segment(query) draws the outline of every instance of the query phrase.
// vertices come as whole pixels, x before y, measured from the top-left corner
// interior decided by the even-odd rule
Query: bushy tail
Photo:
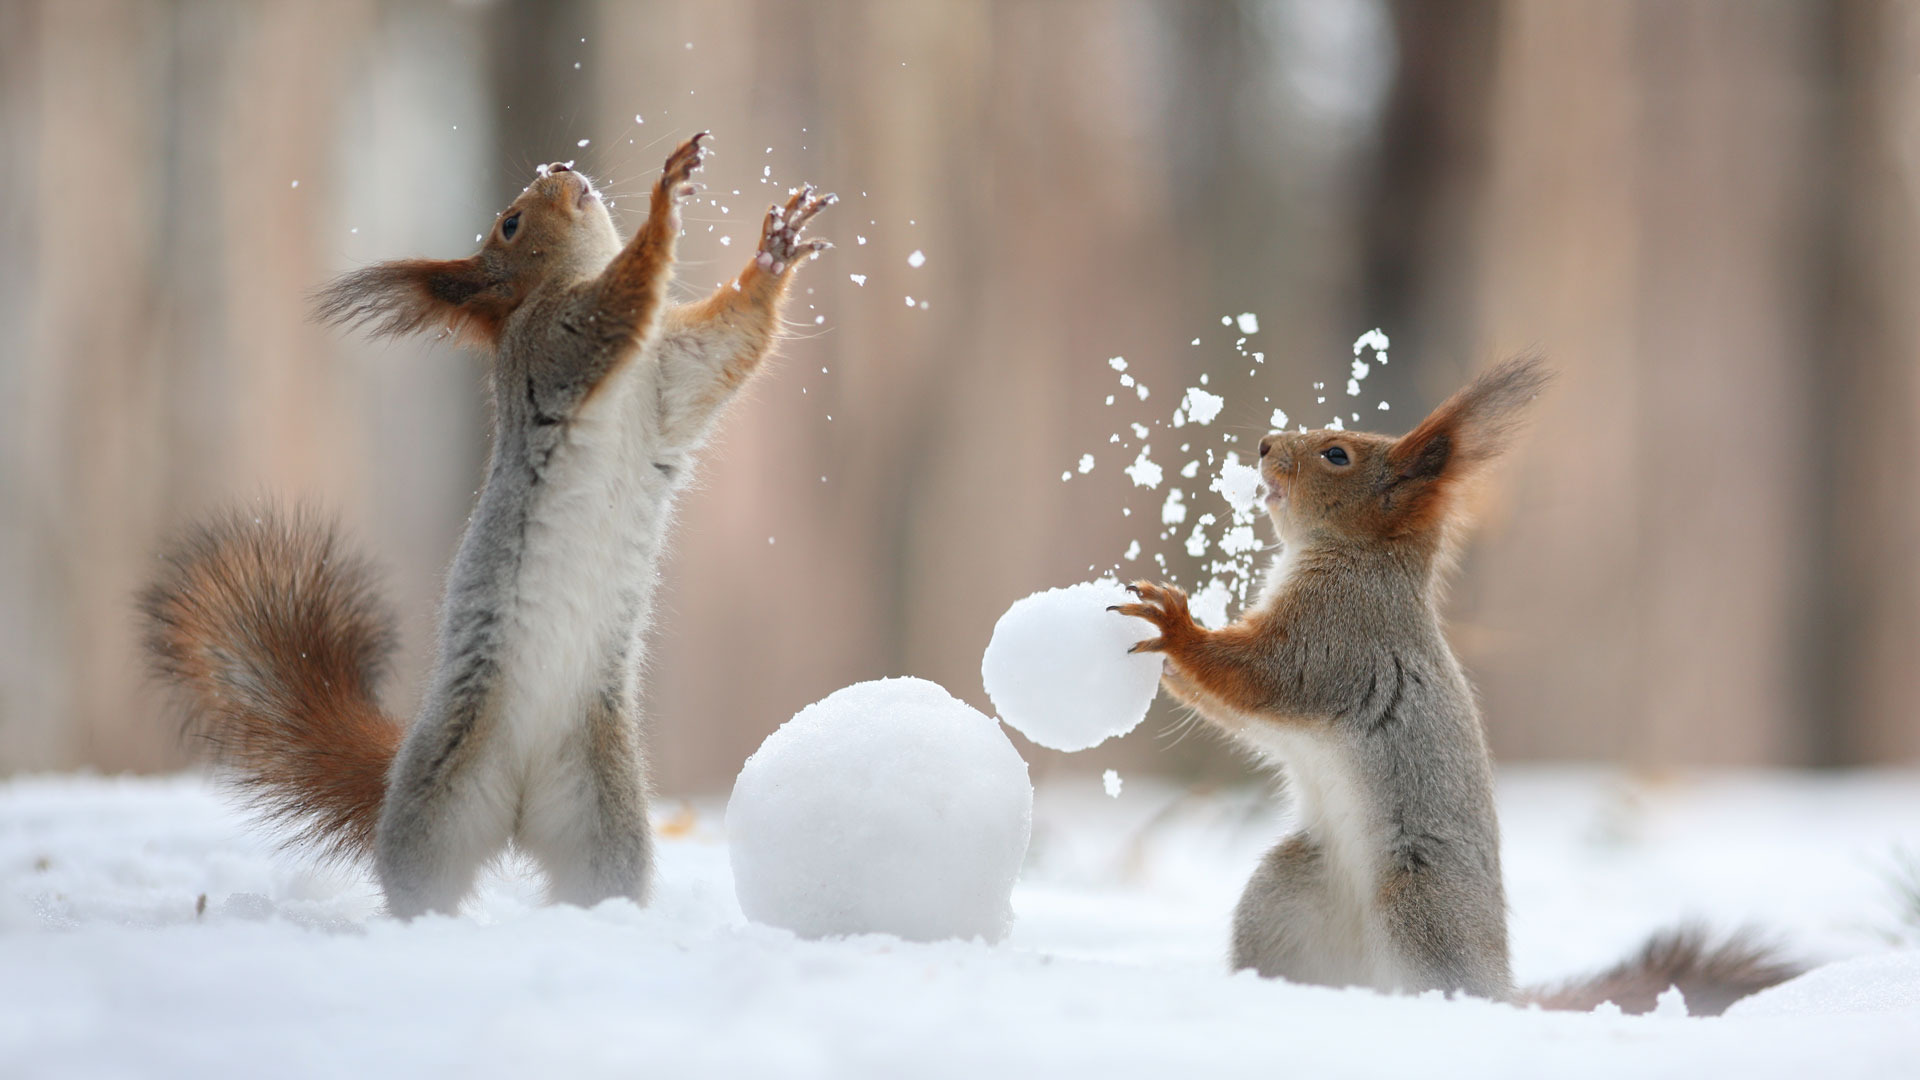
[[[1550,1010],[1589,1011],[1608,1001],[1630,1014],[1651,1012],[1659,994],[1676,985],[1684,996],[1690,1016],[1718,1016],[1737,1000],[1797,976],[1806,968],[1784,958],[1749,931],[1737,932],[1715,946],[1705,928],[1692,923],[1654,935],[1633,956],[1605,972],[1554,987],[1527,991],[1520,998]]]
[[[346,552],[332,528],[307,513],[228,512],[190,530],[163,552],[158,579],[140,596],[147,650],[153,672],[175,690],[186,710],[188,730],[203,737],[237,789],[266,821],[290,830],[289,844],[312,848],[324,858],[352,858],[370,852],[386,779],[403,732],[376,705],[375,691],[395,642],[392,619],[375,598],[371,565]]]

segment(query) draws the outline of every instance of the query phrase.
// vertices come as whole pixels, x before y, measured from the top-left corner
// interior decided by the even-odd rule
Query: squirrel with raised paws
[[[704,300],[673,307],[667,299],[681,217],[707,153],[704,131],[669,156],[640,230],[623,245],[597,188],[567,164],[546,165],[497,220],[479,252],[461,260],[397,260],[345,274],[317,294],[318,317],[388,335],[447,329],[489,354],[494,437],[484,484],[448,574],[438,628],[437,657],[416,719],[404,729],[380,711],[375,692],[394,638],[366,566],[312,515],[235,511],[200,525],[163,554],[160,576],[142,596],[149,656],[226,772],[259,812],[326,857],[370,857],[391,913],[401,917],[456,910],[484,865],[512,843],[546,873],[551,899],[587,905],[609,897],[647,898],[652,861],[639,716],[640,677],[659,560],[677,494],[719,412],[757,370],[780,333],[779,307],[797,268],[831,245],[802,235],[813,216],[836,200],[804,186],[767,213],[754,261]]]
[[[1551,378],[1539,359],[1522,356],[1486,372],[1401,438],[1338,429],[1269,434],[1259,443],[1261,496],[1282,545],[1256,605],[1227,627],[1209,631],[1195,622],[1180,589],[1142,582],[1130,587],[1139,601],[1114,609],[1153,622],[1159,635],[1134,647],[1165,655],[1163,687],[1205,720],[1282,767],[1295,803],[1299,828],[1266,854],[1243,893],[1233,918],[1232,965],[1293,981],[1398,991],[1457,990],[1489,999],[1535,1001],[1551,1008],[1590,1008],[1608,999],[1629,1011],[1646,1011],[1669,985],[1679,985],[1694,1015],[1719,1012],[1734,1000],[1797,973],[1742,936],[1714,948],[1696,927],[1657,935],[1638,955],[1605,974],[1548,991],[1516,992],[1511,979],[1492,764],[1473,692],[1441,629],[1441,590],[1463,524],[1461,489],[1504,449],[1525,408]]]

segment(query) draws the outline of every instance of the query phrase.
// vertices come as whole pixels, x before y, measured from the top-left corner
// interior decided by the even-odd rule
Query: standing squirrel
[[[1233,918],[1232,964],[1292,981],[1406,991],[1436,989],[1573,1010],[1611,1000],[1627,1011],[1648,1011],[1658,993],[1678,984],[1695,1015],[1719,1013],[1732,1001],[1798,973],[1740,936],[1715,949],[1695,927],[1658,935],[1635,957],[1605,974],[1549,991],[1517,992],[1512,985],[1491,760],[1473,692],[1441,629],[1439,596],[1462,529],[1461,490],[1500,451],[1551,373],[1535,358],[1523,356],[1490,369],[1401,438],[1337,430],[1269,434],[1259,444],[1262,498],[1282,545],[1256,606],[1230,625],[1212,632],[1196,624],[1180,589],[1142,582],[1130,587],[1140,600],[1114,609],[1153,622],[1161,635],[1133,648],[1165,654],[1164,688],[1215,726],[1283,766],[1295,799],[1300,827],[1267,853],[1242,895]]]
[[[836,199],[804,186],[767,214],[755,260],[705,300],[676,307],[667,303],[681,212],[706,155],[704,131],[669,156],[640,231],[623,246],[599,191],[567,164],[547,165],[500,216],[479,252],[463,260],[399,260],[345,274],[317,294],[318,318],[390,335],[446,328],[489,353],[495,435],[484,485],[451,567],[439,619],[437,658],[416,719],[406,730],[382,713],[374,695],[394,639],[367,565],[345,551],[331,529],[305,515],[235,512],[200,526],[163,555],[163,571],[142,597],[147,647],[156,673],[179,692],[190,722],[259,813],[326,857],[370,857],[392,914],[456,911],[483,866],[512,842],[546,872],[551,900],[586,905],[614,896],[646,901],[652,864],[639,719],[639,683],[658,564],[674,501],[718,412],[756,371],[779,334],[779,307],[796,268],[831,245],[801,236],[810,219]]]

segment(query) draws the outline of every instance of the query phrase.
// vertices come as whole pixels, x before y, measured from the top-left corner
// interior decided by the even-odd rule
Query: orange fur
[[[1805,967],[1784,959],[1747,932],[1736,933],[1718,945],[1711,945],[1703,927],[1687,925],[1652,936],[1631,958],[1599,974],[1551,988],[1539,988],[1523,992],[1521,1000],[1549,1010],[1586,1012],[1610,1001],[1629,1015],[1653,1012],[1659,994],[1678,986],[1692,1016],[1720,1016],[1736,1000],[1802,974]]]
[[[377,264],[342,275],[314,296],[316,318],[328,324],[365,324],[377,336],[401,336],[440,325],[464,344],[491,349],[506,319],[522,299],[522,289],[483,253],[462,260],[409,259]]]
[[[189,731],[204,739],[234,784],[272,821],[292,827],[292,844],[307,846],[330,858],[353,858],[369,853],[390,766],[403,730],[379,710],[375,694],[394,643],[391,619],[373,597],[371,568],[346,551],[332,530],[306,514],[232,511],[192,530],[163,552],[161,575],[139,600],[147,621],[145,641],[153,672],[175,688]]]

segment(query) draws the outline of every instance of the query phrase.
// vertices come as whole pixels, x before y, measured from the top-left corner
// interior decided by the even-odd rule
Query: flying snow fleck
[[[864,286],[867,280],[867,275],[861,274],[850,274],[849,276],[851,281],[858,286]]]
[[[1191,610],[1197,621],[1209,630],[1216,630],[1228,625],[1227,606],[1232,597],[1225,585],[1215,577],[1190,601]]]
[[[1270,427],[1274,429],[1284,429],[1288,423],[1288,417],[1284,410],[1274,409],[1270,418]]]
[[[1371,349],[1375,352],[1377,360],[1382,364],[1387,363],[1387,351],[1390,345],[1389,337],[1378,327],[1360,336],[1353,344],[1353,353],[1357,358],[1364,349]]]
[[[1133,464],[1123,470],[1137,487],[1158,488],[1163,476],[1162,468],[1149,457],[1151,447],[1144,444]]]
[[[1078,472],[1084,475],[1091,472],[1095,466],[1095,457],[1090,453],[1085,453],[1080,458],[1077,466]]]
[[[1176,427],[1182,422],[1180,418],[1183,413],[1185,418],[1202,425],[1209,424],[1218,416],[1224,405],[1223,397],[1196,387],[1189,387],[1180,406],[1176,412]]]
[[[1238,315],[1237,320],[1238,329],[1243,334],[1253,334],[1258,332],[1259,328],[1258,318],[1255,313],[1248,312]]]
[[[913,268],[918,268],[925,264],[926,258],[924,254],[921,250],[915,249],[907,258],[908,265]]]
[[[1246,512],[1256,506],[1257,494],[1260,484],[1260,475],[1256,468],[1240,463],[1236,454],[1230,453],[1219,473],[1210,483],[1210,489],[1222,495],[1236,512]]]
[[[1184,496],[1182,490],[1178,488],[1171,488],[1163,504],[1161,511],[1161,524],[1170,526],[1184,523],[1187,516],[1187,508],[1183,500]]]
[[[1123,781],[1115,769],[1108,769],[1104,771],[1102,780],[1104,791],[1109,797],[1118,798],[1121,792]]]

